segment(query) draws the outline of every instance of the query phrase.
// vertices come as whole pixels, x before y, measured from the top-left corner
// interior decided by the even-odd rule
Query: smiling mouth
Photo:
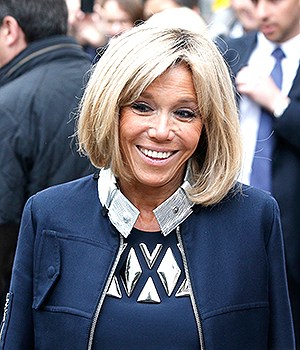
[[[139,147],[138,147],[139,149],[144,155],[153,159],[166,159],[170,157],[175,153],[173,152],[168,152],[156,151],[143,148]]]

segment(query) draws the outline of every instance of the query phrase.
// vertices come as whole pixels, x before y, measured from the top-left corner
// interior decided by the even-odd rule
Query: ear
[[[18,46],[24,47],[24,45],[26,46],[25,34],[14,17],[10,16],[5,16],[2,23],[1,28],[0,26],[2,40],[3,40],[7,47]]]

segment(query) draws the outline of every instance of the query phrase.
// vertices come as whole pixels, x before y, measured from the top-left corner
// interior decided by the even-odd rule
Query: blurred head
[[[87,154],[96,167],[111,167],[116,176],[123,179],[127,177],[124,168],[119,136],[120,130],[120,113],[122,109],[135,103],[145,90],[171,67],[183,65],[188,68],[191,74],[198,106],[197,108],[203,127],[197,148],[191,158],[191,163],[194,185],[191,195],[194,201],[203,204],[211,204],[217,202],[226,195],[234,183],[239,171],[241,156],[238,119],[233,88],[228,69],[222,57],[213,42],[205,36],[182,29],[176,28],[156,28],[144,24],[130,30],[111,40],[106,51],[95,67],[84,94],[80,108],[80,115],[78,123],[78,134],[80,150]]]
[[[172,27],[178,27],[192,31],[198,33],[203,33],[207,30],[207,26],[205,22],[199,14],[191,9],[186,7],[178,7],[174,8],[171,8],[157,13],[151,16],[147,21],[148,24],[152,26],[157,26],[169,28]]]
[[[157,0],[146,0],[144,4],[144,18],[147,19],[151,17],[154,14],[158,13],[167,9],[175,8],[179,8],[181,6],[177,4],[175,0],[161,0],[163,1]]]
[[[41,39],[54,35],[62,34],[66,34],[67,30],[67,9],[65,0],[0,0],[0,68],[8,63],[22,51],[26,48],[29,43]]]
[[[24,33],[27,43],[54,35],[67,34],[67,29],[68,13],[65,0],[0,0],[0,25],[2,24],[5,17],[10,16],[14,18]]]
[[[106,33],[109,38],[119,34],[124,31],[131,28],[136,24],[143,19],[143,4],[142,0],[103,0],[102,5],[102,11],[101,13],[106,26]]]
[[[185,7],[189,8],[199,13],[200,15],[200,10],[199,5],[197,0],[145,0],[144,5],[144,18],[147,19],[154,14],[165,10],[174,8]]]
[[[253,0],[231,0],[231,6],[234,12],[237,19],[242,26],[245,32],[256,30],[258,26],[258,22],[256,16],[255,7],[252,1]]]
[[[256,14],[258,22],[259,29],[265,36],[269,40],[277,43],[281,43],[286,41],[294,37],[300,33],[300,0],[252,0],[255,7]]]

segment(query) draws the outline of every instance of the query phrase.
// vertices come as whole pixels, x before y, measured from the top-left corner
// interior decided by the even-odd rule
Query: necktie
[[[273,116],[269,112],[264,109],[261,109],[260,123],[258,131],[256,147],[255,153],[252,165],[252,170],[250,182],[252,186],[260,188],[267,191],[271,192],[271,171],[272,161],[273,139],[272,133],[273,127]],[[285,55],[281,48],[277,47],[272,54],[276,61],[273,69],[271,75],[276,85],[281,89],[282,81],[282,69],[281,62]]]

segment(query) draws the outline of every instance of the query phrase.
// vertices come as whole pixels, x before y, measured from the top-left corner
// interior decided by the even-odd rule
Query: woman
[[[95,10],[103,18],[105,25],[105,30],[107,38],[109,39],[114,36],[118,35],[122,32],[131,28],[135,25],[143,20],[143,0],[101,0],[95,2]]]
[[[282,238],[277,203],[268,194],[236,183],[241,161],[241,151],[236,107],[230,77],[222,58],[212,42],[204,36],[181,29],[153,28],[144,24],[114,38],[95,68],[81,104],[78,131],[80,148],[100,170],[99,174],[43,191],[30,199],[24,212],[10,290],[8,297],[1,338],[2,349],[223,349],[294,349],[294,344],[290,308],[286,283]]]

